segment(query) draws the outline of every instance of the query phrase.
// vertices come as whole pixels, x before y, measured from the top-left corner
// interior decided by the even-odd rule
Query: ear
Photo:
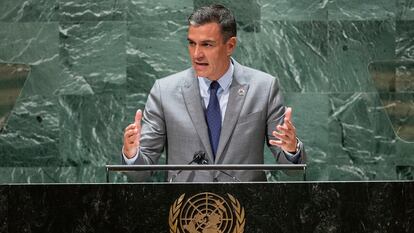
[[[231,37],[231,39],[230,37],[226,43],[227,51],[227,55],[230,56],[231,56],[233,52],[236,47],[237,41],[237,37]]]

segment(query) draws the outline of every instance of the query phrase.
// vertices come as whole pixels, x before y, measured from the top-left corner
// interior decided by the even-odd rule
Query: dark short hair
[[[222,5],[218,4],[212,4],[214,5],[204,6],[197,9],[189,16],[188,21],[189,25],[197,26],[202,25],[209,23],[218,23],[220,27],[225,43],[232,37],[237,37],[237,27],[235,19],[231,11]]]

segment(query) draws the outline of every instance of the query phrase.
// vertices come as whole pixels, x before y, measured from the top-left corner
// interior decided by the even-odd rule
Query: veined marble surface
[[[7,80],[16,75],[13,70],[1,68],[17,64],[23,64],[29,72],[20,95],[13,107],[1,106],[9,112],[7,126],[0,132],[0,182],[105,182],[104,164],[119,164],[123,128],[132,121],[137,108],[143,108],[149,91],[155,80],[189,67],[186,43],[186,19],[195,7],[214,2],[210,0],[103,0],[99,1],[59,0],[28,1],[24,0],[4,0],[0,2],[0,104],[5,101],[4,93],[12,91],[14,87]],[[414,160],[414,0],[371,0],[365,1],[347,0],[248,0],[242,1],[218,0],[234,11],[239,25],[239,45],[233,57],[242,64],[265,71],[279,78],[288,106],[292,106],[298,135],[306,145],[308,155],[308,178],[312,180],[347,180],[412,179]],[[273,159],[267,150],[266,163],[272,163]],[[282,174],[276,174],[275,179],[291,179]]]

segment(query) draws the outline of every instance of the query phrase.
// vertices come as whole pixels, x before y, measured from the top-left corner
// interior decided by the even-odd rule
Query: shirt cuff
[[[122,155],[124,160],[127,166],[128,165],[133,165],[137,159],[138,158],[139,150],[137,150],[137,153],[131,158],[130,159],[126,157],[125,153],[124,155],[124,150],[122,147]]]
[[[285,151],[284,152],[286,156],[286,159],[293,163],[296,163],[294,164],[298,163],[300,156],[301,156],[300,149],[297,149],[299,150],[295,153],[297,154],[293,154]]]
[[[289,153],[291,152],[284,151],[285,155],[286,155],[286,159],[293,163],[298,163],[301,155],[300,144],[299,138],[298,140],[297,138],[298,142],[297,140],[296,152],[295,154]]]

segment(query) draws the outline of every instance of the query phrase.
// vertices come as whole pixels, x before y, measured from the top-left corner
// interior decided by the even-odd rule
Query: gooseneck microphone
[[[201,151],[199,151],[194,154],[193,159],[187,164],[189,165],[194,163],[202,165],[206,165],[209,163],[207,158],[206,157],[205,152]],[[217,170],[220,172],[226,175],[231,178],[235,181],[237,182],[241,182],[237,177],[233,176],[226,172],[221,170]],[[180,170],[172,176],[169,180],[170,183],[174,181],[178,175],[183,171],[181,170]]]
[[[201,164],[203,165],[208,164],[208,160],[205,157],[205,152],[201,151],[197,151],[199,152],[195,152],[193,158],[188,164],[189,165],[194,163]],[[178,175],[183,171],[181,170],[180,170],[172,176],[169,180],[170,183],[174,181]]]
[[[208,159],[206,159],[205,154],[205,152],[201,151],[199,151],[195,153],[193,159],[190,163],[194,162],[201,165],[205,165],[208,164]]]
[[[198,161],[197,159],[198,163],[199,164],[208,164],[208,160],[205,156],[205,154],[206,153],[202,152],[198,155],[200,158]],[[226,172],[221,170],[216,170],[230,177],[235,181],[237,182],[241,182],[237,177],[233,176]]]

